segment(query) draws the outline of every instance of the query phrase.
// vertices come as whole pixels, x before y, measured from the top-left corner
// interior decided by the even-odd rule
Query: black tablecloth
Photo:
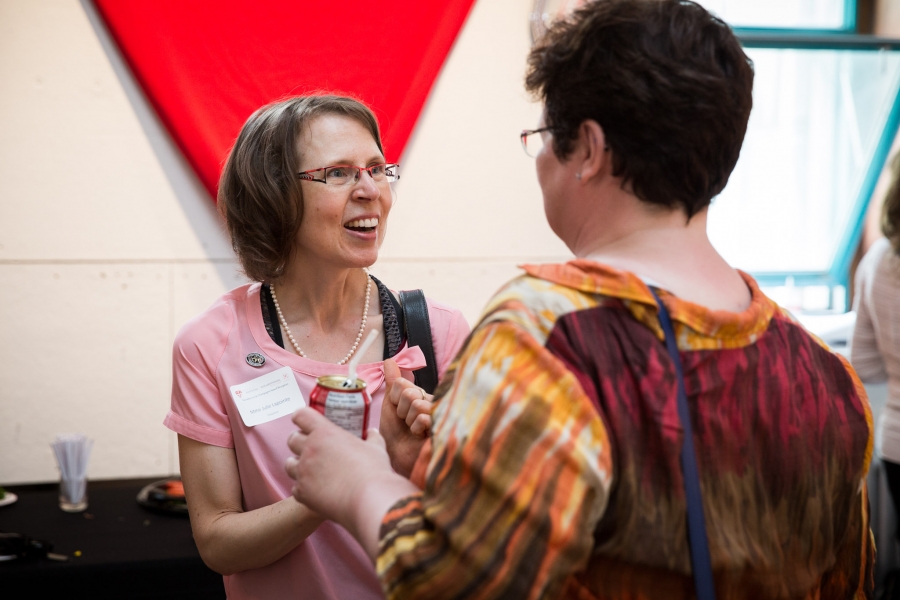
[[[54,552],[70,556],[68,562],[56,562],[45,559],[30,561],[17,560],[0,562],[0,598],[41,599],[45,598],[136,599],[144,598],[218,600],[225,598],[222,578],[203,564],[195,545],[187,517],[153,512],[137,504],[136,497],[141,488],[154,480],[93,481],[88,484],[88,507],[85,512],[70,514],[58,509],[58,485],[12,486],[6,488],[20,497],[16,503],[0,508],[0,531],[18,533],[53,543]]]

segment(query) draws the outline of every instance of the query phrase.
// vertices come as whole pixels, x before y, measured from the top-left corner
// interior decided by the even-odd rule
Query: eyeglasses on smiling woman
[[[369,175],[376,183],[387,182],[391,183],[399,180],[399,164],[387,164],[383,163],[366,167],[361,167],[350,165],[335,165],[296,173],[299,180],[312,181],[339,186],[358,183],[363,171],[367,171]]]
[[[523,130],[520,135],[520,139],[524,150],[528,156],[533,158],[537,156],[544,146],[543,136],[539,134],[550,129],[551,128],[546,126],[541,128],[532,130]]]

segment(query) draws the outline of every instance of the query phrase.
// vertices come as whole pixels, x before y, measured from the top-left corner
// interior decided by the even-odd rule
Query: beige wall
[[[0,458],[0,484],[55,480],[57,475],[49,444],[56,433],[79,431],[96,440],[88,474],[94,479],[166,475],[178,471],[174,437],[160,424],[168,406],[171,342],[178,327],[223,292],[241,282],[215,210],[142,97],[85,0],[0,0]],[[374,272],[395,289],[423,287],[430,296],[460,307],[472,322],[491,293],[515,272],[516,262],[563,259],[569,254],[545,225],[532,162],[519,149],[517,132],[536,123],[539,109],[523,94],[521,82],[528,48],[530,0],[479,0],[442,72],[406,152],[388,239]]]
[[[900,3],[896,0],[876,0],[875,4],[874,25],[874,31],[875,35],[887,37],[900,37]]]

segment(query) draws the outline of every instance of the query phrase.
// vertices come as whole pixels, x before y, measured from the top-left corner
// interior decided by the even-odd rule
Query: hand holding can
[[[378,330],[371,330],[369,334],[353,357],[348,365],[348,375],[331,375],[319,377],[310,398],[310,406],[325,416],[332,422],[359,437],[365,440],[369,421],[371,399],[366,391],[366,382],[356,376],[358,364],[378,336]]]

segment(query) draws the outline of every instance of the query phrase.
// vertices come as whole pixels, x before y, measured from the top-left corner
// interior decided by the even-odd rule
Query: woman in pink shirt
[[[398,165],[386,164],[377,121],[369,109],[355,100],[331,95],[293,98],[261,108],[246,122],[223,170],[218,201],[243,270],[255,282],[230,291],[182,328],[174,343],[172,404],[164,424],[178,434],[180,462],[195,540],[206,565],[223,574],[229,599],[259,598],[362,599],[382,597],[381,587],[367,554],[341,526],[323,519],[291,496],[291,481],[282,467],[290,453],[285,442],[293,428],[289,414],[308,400],[318,376],[347,373],[347,364],[371,329],[380,332],[380,341],[361,355],[358,375],[365,380],[372,402],[369,426],[378,428],[384,391],[384,358],[393,358],[408,380],[427,363],[421,349],[407,343],[399,298],[365,270],[377,260],[393,201],[391,184],[398,176]],[[470,331],[459,310],[428,300],[427,305],[437,370],[442,374]],[[276,403],[266,399],[280,393]]]

